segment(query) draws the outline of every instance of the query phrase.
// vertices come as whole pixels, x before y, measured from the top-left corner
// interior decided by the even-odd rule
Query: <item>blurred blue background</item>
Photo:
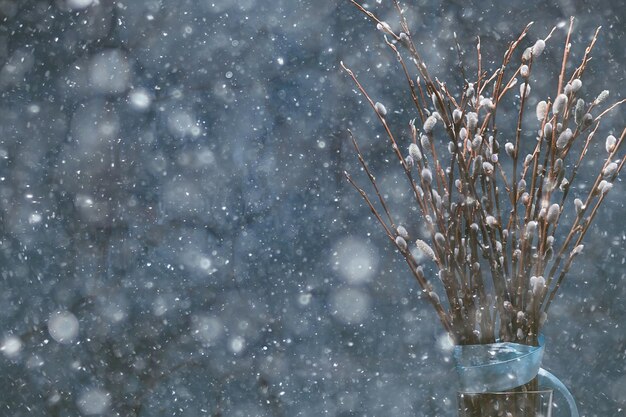
[[[390,247],[356,192],[341,177],[345,168],[365,183],[345,132],[352,128],[373,166],[396,214],[415,231],[420,219],[406,200],[408,190],[373,114],[339,66],[341,59],[357,73],[374,99],[385,103],[395,130],[406,133],[408,120],[415,117],[399,66],[375,27],[346,1],[246,0],[0,0],[0,416],[455,416],[455,378],[436,315],[423,300],[403,261]],[[618,416],[626,410],[626,314],[624,197],[623,182],[618,182],[588,237],[586,249],[555,302],[545,331],[548,345],[544,364],[572,389],[584,416]],[[572,57],[578,63],[597,25],[603,27],[585,79],[583,95],[592,101],[602,89],[611,90],[610,103],[625,96],[625,2],[619,1],[490,2],[417,0],[406,3],[407,16],[429,70],[455,91],[460,82],[453,33],[457,34],[467,68],[473,71],[476,37],[481,36],[484,66],[495,70],[507,46],[530,20],[534,22],[524,48],[575,15]],[[554,94],[565,32],[559,28],[541,58],[542,74],[533,85],[534,102]],[[621,134],[625,120],[623,107],[608,116],[603,134]],[[397,20],[390,0],[369,1],[392,26]],[[592,149],[589,168],[600,164]]]

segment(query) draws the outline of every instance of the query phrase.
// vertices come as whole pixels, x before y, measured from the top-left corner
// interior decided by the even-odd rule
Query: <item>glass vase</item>
[[[459,393],[457,398],[458,402],[459,417],[551,417],[552,400],[553,390],[541,390],[539,391],[511,392]]]

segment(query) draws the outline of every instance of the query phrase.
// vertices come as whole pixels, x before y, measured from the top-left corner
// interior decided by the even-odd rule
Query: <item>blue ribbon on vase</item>
[[[463,345],[455,346],[453,355],[459,377],[461,391],[465,393],[505,392],[529,382],[538,375],[540,386],[552,389],[561,393],[567,401],[571,417],[579,417],[579,415],[575,401],[572,395],[565,385],[555,376],[541,367],[541,363],[544,351],[544,338],[540,334],[538,346],[531,346],[515,343],[505,342],[477,345]]]

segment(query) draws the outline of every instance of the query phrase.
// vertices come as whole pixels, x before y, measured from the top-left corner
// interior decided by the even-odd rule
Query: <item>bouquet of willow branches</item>
[[[600,139],[596,135],[604,116],[626,100],[606,106],[607,90],[589,100],[583,97],[583,77],[599,32],[598,27],[579,64],[568,74],[573,18],[569,24],[557,86],[553,96],[542,98],[532,110],[527,103],[533,78],[533,70],[555,29],[526,49],[521,48],[530,24],[509,44],[499,68],[490,73],[482,68],[480,40],[477,46],[477,74],[474,80],[466,80],[459,97],[454,97],[445,84],[431,77],[418,51],[398,0],[393,0],[399,16],[399,29],[395,30],[356,1],[349,1],[375,23],[384,36],[386,44],[397,58],[413,102],[415,118],[409,124],[406,139],[397,137],[388,123],[385,105],[372,99],[354,73],[341,62],[342,68],[352,79],[377,116],[408,183],[429,235],[430,243],[410,236],[405,227],[396,223],[354,136],[350,134],[358,159],[372,186],[369,194],[346,172],[346,178],[361,195],[391,242],[402,255],[445,329],[456,344],[487,344],[499,340],[534,345],[552,302],[577,255],[583,250],[583,239],[624,164],[624,157],[619,154],[626,131]],[[606,152],[604,161],[591,187],[576,187],[577,175],[589,148],[598,140],[603,140]],[[411,250],[414,245],[436,264],[441,284],[433,285]],[[499,112],[511,95],[516,107],[516,124],[498,125]],[[524,128],[536,132],[536,140],[529,146],[521,141]],[[524,113],[536,112],[536,122],[526,127]],[[573,220],[566,226],[560,220],[566,210]],[[443,288],[446,302],[438,293],[436,288]]]

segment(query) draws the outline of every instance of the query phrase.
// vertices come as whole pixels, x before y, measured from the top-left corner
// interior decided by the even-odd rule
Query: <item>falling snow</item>
[[[420,216],[378,118],[383,118],[399,136],[398,151],[417,166],[428,184],[440,181],[437,169],[420,146],[431,146],[448,126],[436,102],[419,117],[400,65],[385,43],[402,31],[391,1],[362,2],[385,19],[378,29],[348,2],[308,2],[301,0],[122,1],[88,0],[27,1],[0,0],[0,416],[296,416],[456,416],[456,388],[451,357],[453,346],[399,254],[393,241],[414,255],[437,292],[441,293],[433,259],[438,247]],[[584,2],[419,2],[402,4],[427,68],[456,96],[466,87],[477,113],[450,113],[455,121],[476,125],[494,101],[492,87],[462,85],[454,32],[468,73],[475,74],[476,38],[481,38],[484,71],[497,69],[507,46],[530,21],[535,21],[522,45],[537,63],[524,69],[513,94],[525,94],[528,106],[522,122],[531,124],[564,110],[567,97],[551,86],[558,75],[567,16],[576,16],[577,46],[587,42],[598,25],[603,27],[583,84],[572,78],[570,67],[563,85],[585,97],[584,109],[607,106],[626,96],[623,79],[626,8],[616,1],[589,8]],[[572,387],[584,416],[618,416],[626,410],[625,266],[624,185],[608,182],[621,160],[605,161],[624,129],[624,107],[606,116],[609,129],[595,133],[587,159],[603,169],[601,192],[610,192],[583,248],[576,249],[577,263],[553,304],[546,326],[546,365]],[[350,128],[394,213],[391,238],[379,231],[377,221],[342,175],[346,169],[362,187],[368,185],[347,133]],[[595,183],[581,166],[582,187],[569,189],[578,202],[562,207],[546,201],[547,219],[571,224],[579,213],[589,213],[583,191]],[[510,164],[514,154],[536,144],[534,132],[521,138],[501,137],[500,164]],[[465,129],[459,135],[467,144],[446,141],[441,147],[469,152],[484,141]],[[340,67],[340,60],[353,69],[375,100],[366,103]],[[568,147],[572,132],[548,124],[561,148]],[[498,155],[476,168],[496,175]],[[539,101],[538,92],[547,90],[554,105]],[[584,50],[572,48],[573,62],[581,62]],[[498,115],[498,127],[518,122]],[[533,277],[535,291],[543,289],[543,277]],[[491,215],[489,233],[502,225]],[[561,24],[550,39],[542,41],[554,26]],[[448,196],[430,195],[437,205]],[[526,78],[533,89],[523,93]]]

